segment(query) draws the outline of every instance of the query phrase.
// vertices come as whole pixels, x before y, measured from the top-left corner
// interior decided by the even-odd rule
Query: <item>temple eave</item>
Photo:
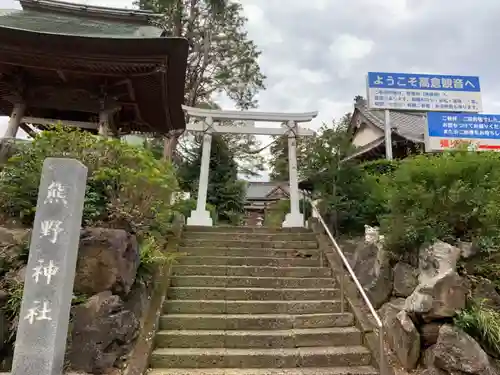
[[[184,84],[188,45],[184,38],[129,38],[86,37],[32,32],[25,30],[0,27],[0,113],[9,116],[17,99],[27,104],[26,116],[56,118],[75,121],[92,121],[98,111],[107,108],[114,112],[115,119],[126,126],[126,131],[166,133],[172,130],[185,128],[184,114],[181,108],[184,94]]]

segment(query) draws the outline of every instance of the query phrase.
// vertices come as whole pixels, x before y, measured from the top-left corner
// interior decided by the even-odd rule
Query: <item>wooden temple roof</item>
[[[16,101],[23,100],[27,105],[25,116],[66,120],[97,123],[98,113],[104,109],[113,111],[112,121],[123,133],[134,132],[166,133],[171,130],[185,128],[185,121],[182,109],[188,48],[187,39],[161,37],[163,31],[151,25],[154,14],[143,11],[98,7],[44,0],[22,0],[23,10],[0,11],[0,110],[0,114],[9,116]]]

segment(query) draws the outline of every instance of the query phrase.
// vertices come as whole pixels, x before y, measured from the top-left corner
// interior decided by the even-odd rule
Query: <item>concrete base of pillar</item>
[[[187,220],[187,225],[190,226],[206,226],[210,227],[213,226],[213,221],[210,215],[210,212],[206,210],[201,211],[195,210],[191,211],[191,215]]]
[[[284,222],[282,223],[282,227],[285,228],[295,228],[304,227],[304,218],[303,214],[299,213],[289,213],[287,214],[286,214]]]

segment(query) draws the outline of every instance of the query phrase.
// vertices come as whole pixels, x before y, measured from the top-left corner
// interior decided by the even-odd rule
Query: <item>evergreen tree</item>
[[[347,131],[351,118],[351,114],[347,113],[338,121],[333,120],[331,125],[323,124],[315,137],[301,137],[297,138],[297,146],[296,150],[297,156],[298,173],[301,178],[307,178],[315,176],[319,171],[330,167],[335,169],[339,162],[351,148],[349,136]],[[288,140],[287,136],[279,136],[270,148],[271,155],[269,160],[269,164],[271,168],[270,179],[280,181],[286,181],[289,177],[288,148]]]
[[[207,197],[207,203],[216,207],[219,219],[223,221],[231,221],[232,217],[237,214],[241,214],[243,210],[246,189],[243,181],[238,181],[238,166],[231,151],[222,137],[218,135],[213,135],[210,156],[209,179]],[[201,144],[197,152],[193,153],[194,157],[192,160],[186,159],[179,169],[178,175],[181,188],[187,191],[197,192],[201,161]]]
[[[287,181],[289,178],[288,137],[287,135],[275,137],[274,142],[270,147],[270,154],[271,154],[269,163],[271,167],[270,179],[274,181]]]

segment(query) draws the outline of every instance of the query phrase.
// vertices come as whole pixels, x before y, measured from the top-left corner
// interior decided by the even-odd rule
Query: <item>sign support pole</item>
[[[393,159],[392,146],[392,136],[390,120],[390,112],[387,108],[385,111],[385,124],[384,128],[385,134],[385,140],[386,158],[387,160],[391,160]]]

